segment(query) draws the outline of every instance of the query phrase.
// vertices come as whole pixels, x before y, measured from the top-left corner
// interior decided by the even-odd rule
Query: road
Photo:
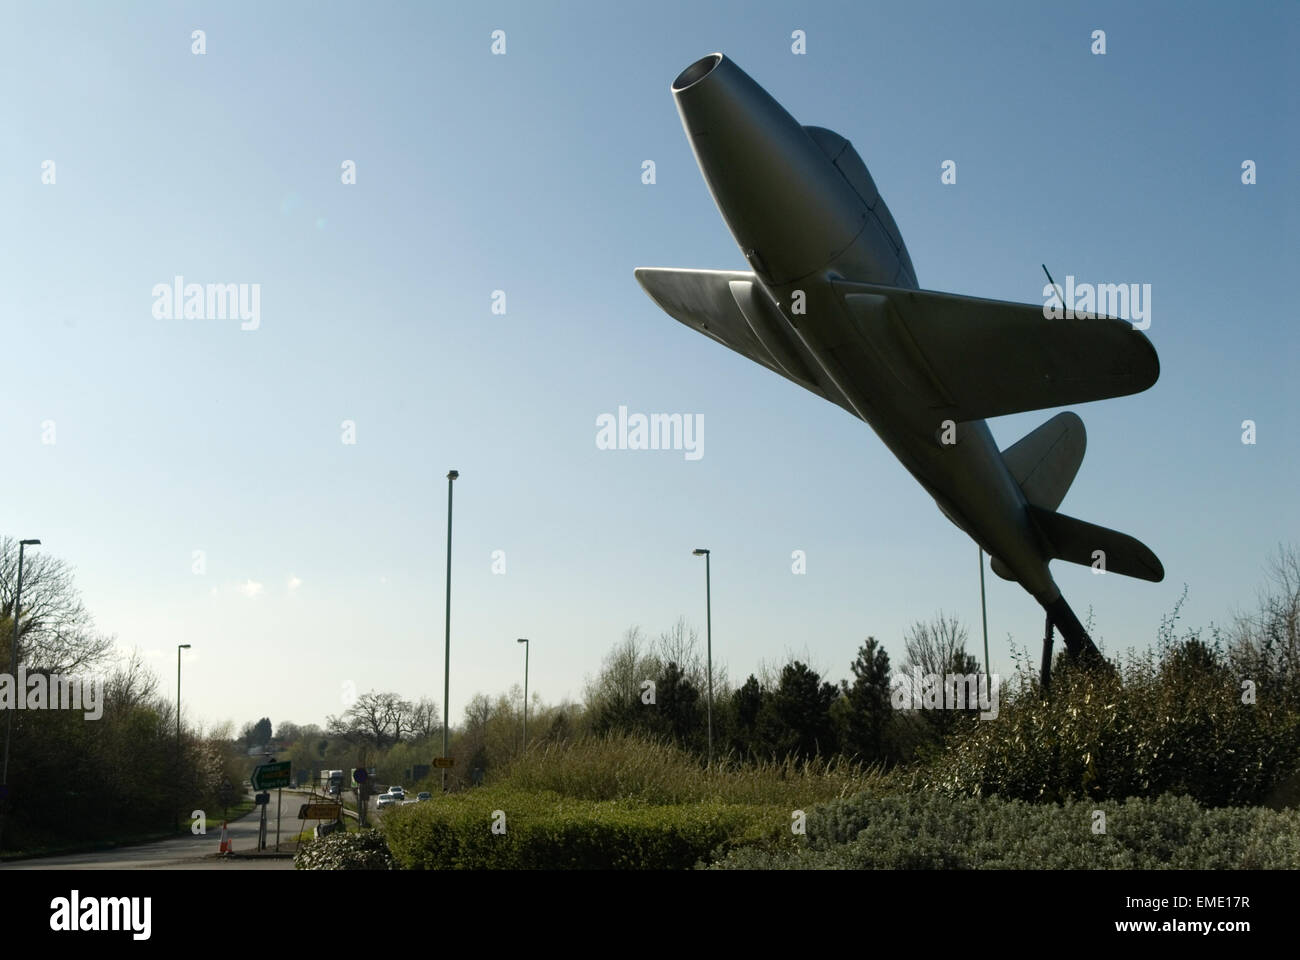
[[[211,869],[232,870],[255,869],[293,869],[293,859],[262,856],[226,858],[219,857],[221,820],[208,820],[206,833],[98,851],[0,863],[0,871],[56,869]],[[229,835],[236,854],[252,854],[256,851],[260,814],[256,808],[251,813],[229,824]],[[303,825],[296,817],[300,805],[308,795],[285,789],[280,827],[282,841],[294,839]],[[268,850],[274,850],[276,828],[276,791],[271,791],[267,828]]]

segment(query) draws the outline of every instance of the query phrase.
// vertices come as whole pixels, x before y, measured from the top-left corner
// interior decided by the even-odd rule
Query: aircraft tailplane
[[[1091,567],[1101,572],[1121,574],[1153,582],[1161,582],[1164,577],[1164,569],[1156,555],[1142,543],[1131,536],[1029,504],[1028,510],[1044,539],[1052,557]]]

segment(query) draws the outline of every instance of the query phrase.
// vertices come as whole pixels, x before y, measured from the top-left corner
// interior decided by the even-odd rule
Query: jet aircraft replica
[[[670,88],[705,182],[753,271],[638,268],[634,274],[649,296],[670,316],[863,419],[934,499],[943,514],[988,552],[993,572],[1024,587],[1046,610],[1043,675],[1046,684],[1054,628],[1060,631],[1073,658],[1100,662],[1100,654],[1052,579],[1048,562],[1057,558],[1159,583],[1165,572],[1152,550],[1130,536],[1055,512],[1080,467],[1085,448],[1085,428],[1076,413],[1061,412],[1000,453],[984,418],[1133,394],[1149,388],[1160,374],[1157,355],[1149,340],[1128,321],[1106,317],[1045,318],[1042,307],[921,290],[898,228],[861,158],[845,138],[825,128],[802,126],[734,62],[715,52],[685,68]]]

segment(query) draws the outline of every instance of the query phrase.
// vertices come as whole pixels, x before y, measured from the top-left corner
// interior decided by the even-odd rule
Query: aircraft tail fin
[[[1068,411],[1056,415],[1002,452],[1003,459],[1030,504],[1048,511],[1056,511],[1071,485],[1081,464],[1086,447],[1086,432],[1080,416]]]
[[[1137,539],[1114,530],[1092,524],[1030,504],[1028,511],[1046,542],[1052,557],[1087,566],[1099,566],[1107,572],[1120,574],[1159,583],[1164,577],[1164,567],[1154,553]]]

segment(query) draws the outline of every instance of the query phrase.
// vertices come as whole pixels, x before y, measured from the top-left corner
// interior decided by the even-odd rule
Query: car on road
[[[382,809],[383,808],[394,804],[398,802],[399,798],[388,794],[383,794],[378,797],[377,802],[377,807]]]
[[[419,802],[431,800],[431,792],[423,791],[418,793],[416,798],[417,802]]]
[[[388,794],[399,799],[404,799],[405,797],[404,789],[401,785],[389,786]]]

